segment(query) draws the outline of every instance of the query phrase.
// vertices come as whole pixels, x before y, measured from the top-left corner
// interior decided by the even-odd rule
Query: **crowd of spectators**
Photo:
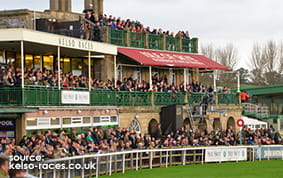
[[[133,32],[141,33],[145,33],[146,32],[152,34],[159,35],[164,34],[168,36],[185,38],[186,39],[190,39],[189,31],[179,31],[175,34],[174,32],[166,31],[160,28],[158,29],[151,29],[150,27],[146,27],[139,21],[134,21],[129,19],[125,20],[120,17],[113,17],[112,15],[108,16],[106,14],[102,14],[98,15],[98,14],[91,11],[86,11],[85,15],[85,19],[89,20],[90,21],[94,24],[96,25],[92,26],[87,22],[84,25],[83,23],[80,30],[81,32],[81,37],[85,36],[86,39],[91,39],[91,32],[93,32],[93,40],[97,41],[101,41],[102,35],[101,31],[101,27],[103,27],[108,26],[110,29],[115,30],[125,30]],[[82,34],[84,33],[85,35]]]
[[[235,133],[231,127],[225,130],[223,129],[217,129],[210,132],[197,130],[193,131],[188,127],[183,127],[176,131],[165,135],[162,134],[159,123],[157,130],[157,132],[151,135],[147,134],[143,136],[139,133],[123,128],[119,128],[115,129],[111,128],[104,130],[101,128],[90,128],[87,133],[83,133],[77,134],[75,128],[68,134],[63,130],[58,132],[52,131],[45,131],[43,134],[40,130],[34,135],[28,138],[25,135],[17,145],[14,139],[4,138],[0,140],[0,153],[7,155],[40,155],[46,158],[56,158],[93,153],[109,152],[122,151],[136,149],[148,149],[174,147],[199,146],[236,145],[240,144],[240,138],[239,133]],[[243,128],[242,135],[242,143],[246,145],[260,145],[283,144],[280,134],[271,127],[271,128],[251,130],[247,128]]]
[[[152,78],[152,91],[167,92],[182,92],[186,91],[190,92],[207,93],[213,93],[213,86],[209,85],[205,85],[200,82],[196,81],[192,81],[185,85],[182,83],[178,85],[176,84],[170,84],[166,76],[160,78],[155,74]],[[150,90],[150,86],[148,82],[142,81],[140,82],[136,79],[131,76],[123,79],[118,79],[116,82],[116,89],[114,84],[114,80],[103,81],[96,79],[91,79],[91,86],[94,90],[98,88],[103,89],[123,91],[143,91],[145,92]],[[39,69],[29,68],[25,68],[24,77],[24,84],[27,85],[43,86],[50,87],[54,87],[58,86],[58,71],[56,70],[54,71],[46,69],[42,71]],[[21,73],[21,69],[13,66],[14,65],[10,65],[6,68],[2,66],[0,69],[0,87],[20,87],[22,79]],[[89,86],[88,78],[82,75],[78,76],[75,76],[71,73],[61,73],[60,78],[61,87],[82,88],[88,88]],[[230,93],[230,89],[225,87],[218,92],[225,93]]]

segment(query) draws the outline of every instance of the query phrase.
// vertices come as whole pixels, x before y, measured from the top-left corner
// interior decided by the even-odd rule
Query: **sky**
[[[239,55],[239,63],[237,68],[242,67],[249,68],[250,66],[248,62],[252,47],[255,42],[262,44],[269,40],[274,40],[278,42],[283,41],[283,0],[104,0],[104,11],[106,14],[124,18],[125,19],[129,18],[133,20],[138,20],[146,26],[153,28],[160,28],[176,32],[180,30],[189,30],[191,37],[198,37],[200,45],[204,45],[211,44],[222,47],[231,42],[238,49]],[[0,10],[22,9],[26,8],[32,10],[36,10],[41,11],[49,9],[49,0],[14,0],[12,1],[0,0],[1,3]],[[82,12],[84,3],[84,0],[73,0],[72,6],[73,12]]]

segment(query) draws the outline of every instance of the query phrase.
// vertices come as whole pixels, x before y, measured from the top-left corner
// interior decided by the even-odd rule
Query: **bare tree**
[[[235,70],[236,67],[238,63],[238,52],[236,48],[235,48],[233,44],[227,44],[226,46],[222,47],[216,47],[215,48],[213,44],[209,44],[201,47],[201,53],[207,57],[231,69],[231,70]],[[226,71],[216,71],[216,76],[219,80],[221,86],[222,85],[228,86],[232,83],[236,81],[235,74],[228,74],[224,72]],[[201,77],[202,80],[211,80],[213,79],[211,74],[202,74]]]
[[[250,60],[250,68],[252,69],[251,72],[251,79],[254,84],[259,85],[264,85],[265,81],[263,76],[265,65],[266,67],[266,61],[263,54],[263,50],[262,46],[261,46],[257,43],[255,43],[252,50]]]

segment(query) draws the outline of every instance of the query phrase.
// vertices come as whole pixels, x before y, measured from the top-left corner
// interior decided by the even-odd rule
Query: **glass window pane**
[[[89,123],[90,123],[91,119],[90,121],[90,117],[83,117],[83,122],[84,124]]]
[[[34,56],[34,68],[37,69],[41,69],[41,56]]]
[[[32,68],[33,66],[33,56],[31,55],[25,55],[25,67],[28,68]]]
[[[60,118],[51,118],[51,122],[50,120],[51,125],[60,125]]]
[[[27,118],[27,126],[37,126],[37,119],[35,118]]]
[[[53,70],[53,66],[54,56],[44,56],[43,59],[43,67],[49,70]]]
[[[100,117],[94,117],[93,119],[93,123],[100,123]]]
[[[64,126],[66,124],[71,124],[71,118],[63,118],[63,122]]]
[[[5,63],[4,59],[4,55],[3,51],[0,51],[0,63]]]
[[[117,122],[117,117],[115,116],[111,116],[111,122]]]

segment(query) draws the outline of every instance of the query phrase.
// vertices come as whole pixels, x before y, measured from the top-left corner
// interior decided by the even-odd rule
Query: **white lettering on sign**
[[[14,126],[12,122],[13,121],[0,121],[0,126]]]
[[[90,97],[89,92],[83,91],[62,91],[61,96],[61,100],[62,104],[90,104]]]
[[[77,48],[85,50],[94,50],[94,46],[92,42],[91,41],[75,39],[67,38],[59,38],[59,46],[64,47]]]
[[[222,147],[224,148],[207,148],[205,151],[205,162],[216,162],[233,161],[240,161],[247,160],[247,148],[232,148],[226,147],[228,148]]]
[[[203,65],[205,64],[187,55],[175,54],[161,53],[152,52],[148,52],[140,51],[140,55],[141,54],[147,57],[153,59],[151,60],[158,62],[173,63],[188,64]]]

